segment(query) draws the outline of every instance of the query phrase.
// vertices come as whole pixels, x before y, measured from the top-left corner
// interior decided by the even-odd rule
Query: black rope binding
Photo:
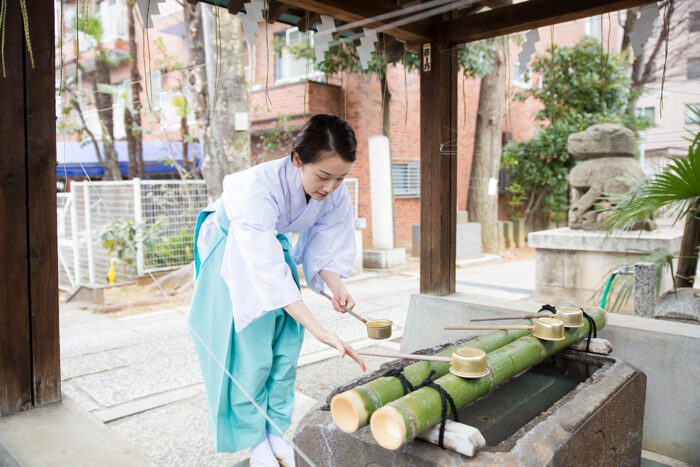
[[[548,311],[552,313],[556,313],[556,308],[553,306],[549,304],[544,304],[546,305],[542,305],[541,307],[538,311],[538,313],[542,311]]]
[[[597,326],[593,318],[589,315],[581,308],[584,318],[588,321],[589,325],[589,329],[587,337],[587,341],[586,352],[589,352],[590,341],[592,336],[597,338]]]
[[[442,407],[439,436],[439,447],[444,448],[443,442],[447,416],[447,404],[449,403],[455,421],[459,423],[459,420],[455,404],[449,393],[439,385],[433,382],[432,377],[436,370],[432,370],[425,380],[415,387],[415,391],[423,387],[430,387],[438,391],[441,397],[441,405]]]
[[[403,368],[393,368],[381,376],[386,377],[397,377],[401,383],[403,389],[404,395],[406,395],[414,390],[413,386],[403,373]]]

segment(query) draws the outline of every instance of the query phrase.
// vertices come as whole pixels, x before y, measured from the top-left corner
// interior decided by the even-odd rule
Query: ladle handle
[[[421,355],[398,353],[375,351],[358,351],[359,354],[364,355],[386,357],[393,358],[397,358],[419,360],[436,361],[443,362],[451,362],[451,358],[447,357],[435,356]]]
[[[544,315],[532,314],[530,315],[511,316],[501,317],[486,317],[476,318],[470,319],[471,322],[488,321],[503,320],[526,319],[536,319],[545,316],[553,316],[551,315]]]
[[[367,320],[350,309],[346,308],[344,308],[345,311],[365,324],[367,324]],[[332,297],[322,290],[320,293],[332,302]]]
[[[535,326],[513,325],[505,325],[501,326],[497,325],[474,325],[472,326],[445,326],[443,330],[533,330]]]

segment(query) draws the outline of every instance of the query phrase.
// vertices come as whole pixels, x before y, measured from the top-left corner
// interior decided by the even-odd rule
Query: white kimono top
[[[307,203],[298,170],[288,156],[281,159],[266,162],[243,171],[224,177],[222,200],[231,223],[226,241],[221,274],[229,290],[236,331],[238,332],[267,312],[278,309],[300,300],[301,294],[284,259],[282,246],[275,236],[280,233],[300,232],[299,240],[294,249],[293,255],[297,264],[303,264],[305,278],[311,289],[318,292],[326,287],[318,272],[326,269],[346,278],[351,271],[356,253],[352,207],[345,183],[321,201],[311,198]],[[218,227],[215,215],[209,215],[201,227],[198,241],[198,249],[203,252]]]

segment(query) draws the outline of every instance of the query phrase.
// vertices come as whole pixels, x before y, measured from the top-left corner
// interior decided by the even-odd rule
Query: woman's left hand
[[[344,287],[342,289],[334,293],[332,301],[333,307],[337,312],[345,313],[347,309],[351,310],[355,307],[355,302],[351,295],[347,291]]]

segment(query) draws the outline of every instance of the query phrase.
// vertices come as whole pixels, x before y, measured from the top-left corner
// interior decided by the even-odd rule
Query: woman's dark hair
[[[354,131],[349,124],[334,114],[318,114],[311,117],[305,124],[295,138],[292,149],[292,154],[297,151],[303,164],[314,163],[320,159],[323,152],[335,152],[345,161],[353,163],[356,159],[356,140]]]

